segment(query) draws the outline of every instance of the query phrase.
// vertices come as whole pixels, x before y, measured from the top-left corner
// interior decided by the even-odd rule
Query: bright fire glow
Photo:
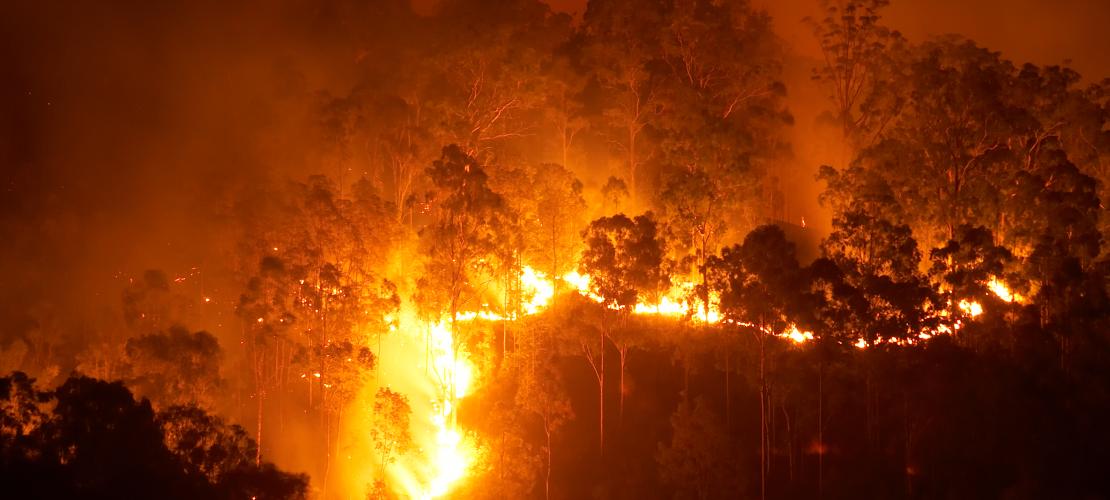
[[[429,337],[428,367],[434,394],[425,422],[429,432],[422,440],[426,461],[421,472],[394,469],[395,475],[409,497],[430,499],[447,495],[464,478],[477,459],[475,444],[465,440],[457,422],[456,405],[473,390],[475,369],[466,352],[459,352],[449,321],[443,320],[433,324],[420,323]],[[519,315],[538,315],[550,306],[559,288],[577,293],[599,303],[605,300],[590,290],[590,276],[571,271],[556,279],[525,265],[519,277],[521,299],[519,311],[496,311],[487,306],[478,310],[459,312],[455,324],[476,321],[515,321]],[[686,318],[699,323],[718,324],[724,322],[715,296],[711,296],[708,307],[693,295],[694,282],[679,283],[655,300],[637,303],[630,309],[633,314]],[[908,345],[927,340],[938,334],[953,334],[961,328],[962,322],[957,318],[951,325],[941,324],[936,328],[905,339],[879,339],[869,342],[861,338],[851,345],[861,350],[879,344]],[[764,329],[764,333],[782,338],[799,345],[815,340],[815,335],[792,324],[780,333]],[[993,293],[1008,302],[1024,300],[993,276],[988,285]],[[979,317],[984,310],[980,303],[964,299],[957,302],[958,309],[971,318]],[[754,324],[740,323],[741,327],[757,328]],[[394,318],[390,318],[390,329],[396,330]]]
[[[983,312],[982,306],[978,302],[965,300],[960,300],[958,304],[958,308],[968,315],[973,318],[978,316],[982,314]]]
[[[782,335],[797,344],[803,343],[807,341],[813,340],[814,337],[812,332],[803,332],[799,331],[796,325],[791,325],[791,328]]]
[[[457,422],[456,403],[470,392],[473,374],[473,368],[467,355],[457,351],[452,330],[441,321],[429,327],[432,356],[431,369],[438,388],[438,397],[433,406],[430,418],[435,431],[434,449],[430,451],[431,477],[425,491],[413,496],[428,498],[440,497],[448,493],[452,486],[464,477],[473,460],[472,454],[463,445]],[[481,312],[459,314],[458,321],[468,321],[477,318],[487,319],[493,316]]]
[[[988,286],[993,293],[1005,302],[1013,303],[1012,302],[1024,303],[1024,298],[1019,294],[1014,294],[1007,285],[996,277],[992,276],[988,282]]]
[[[550,303],[555,293],[555,283],[549,279],[544,273],[537,271],[530,267],[524,265],[520,278],[522,286],[522,290],[527,300],[523,302],[522,307],[524,314],[530,315],[538,313],[547,307]]]

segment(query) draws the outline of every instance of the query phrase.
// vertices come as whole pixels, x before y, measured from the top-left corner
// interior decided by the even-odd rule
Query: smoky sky
[[[949,34],[961,34],[989,48],[1002,52],[1004,56],[1019,63],[1030,62],[1040,65],[1060,64],[1070,60],[1073,67],[1090,80],[1099,80],[1110,77],[1110,33],[1110,1],[1100,0],[893,0],[884,13],[885,23],[909,37],[911,41],[921,41],[933,36]],[[773,16],[780,36],[801,53],[816,57],[818,49],[810,31],[800,22],[804,17],[820,15],[817,0],[752,0],[753,4],[766,10]],[[547,0],[553,9],[581,13],[585,7],[585,0]],[[435,0],[415,0],[421,5]]]
[[[7,4],[0,19],[0,55],[4,68],[0,86],[0,184],[4,187],[0,207],[0,342],[25,334],[25,328],[44,330],[43,317],[89,318],[102,308],[116,306],[126,278],[155,267],[177,276],[195,267],[219,266],[226,237],[223,220],[241,187],[284,173],[304,172],[306,140],[296,140],[291,124],[303,122],[309,88],[328,88],[345,65],[329,58],[336,31],[323,29],[330,14],[297,2],[172,1],[18,2]],[[318,67],[335,67],[325,78]],[[52,314],[58,308],[70,314]]]

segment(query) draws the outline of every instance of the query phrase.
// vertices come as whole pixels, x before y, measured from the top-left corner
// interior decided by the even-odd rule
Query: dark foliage
[[[229,425],[195,407],[173,407],[157,415],[147,400],[136,401],[125,386],[75,375],[53,391],[40,391],[24,373],[16,372],[0,380],[0,482],[9,498],[60,498],[115,499],[153,498],[180,499],[210,498],[233,499],[263,498],[288,499],[306,498],[307,478],[277,470],[271,463],[255,464],[253,443],[238,426]]]

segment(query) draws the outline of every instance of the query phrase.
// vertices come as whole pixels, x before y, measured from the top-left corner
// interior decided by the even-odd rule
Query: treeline
[[[492,461],[466,492],[493,491],[509,496],[539,495],[541,487],[555,496],[722,498],[738,496],[780,498],[846,497],[921,498],[950,497],[1096,497],[1107,493],[1099,471],[1110,436],[1098,423],[1110,412],[1103,382],[1108,370],[1107,330],[1110,306],[1105,266],[1080,273],[1081,292],[1073,294],[1059,316],[1043,317],[1045,295],[1026,302],[1008,301],[987,289],[988,276],[999,263],[964,261],[968,294],[982,309],[959,308],[948,284],[943,288],[913,266],[903,276],[860,269],[897,269],[897,262],[875,258],[865,261],[832,252],[801,267],[780,229],[766,225],[710,261],[711,289],[719,294],[723,323],[707,325],[697,319],[636,315],[569,294],[551,311],[528,319],[509,332],[511,348],[479,394],[463,403],[467,422],[481,434],[501,437],[490,441]],[[641,260],[620,281],[634,297],[645,290],[627,276],[644,276]],[[793,326],[814,335],[800,342],[783,335]],[[484,330],[491,343],[497,343],[499,326]],[[603,280],[622,273],[593,268]]]

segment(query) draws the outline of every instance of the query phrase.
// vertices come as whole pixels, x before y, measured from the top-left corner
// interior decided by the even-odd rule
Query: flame
[[[790,329],[782,335],[797,344],[801,344],[814,339],[814,336],[812,332],[803,332],[799,331],[796,325],[791,325]]]
[[[456,429],[451,428],[447,418],[451,411],[450,404],[444,406],[444,411],[434,417],[433,421],[439,429],[436,435],[436,452],[433,458],[433,466],[436,472],[428,487],[428,491],[424,498],[434,498],[444,496],[449,492],[451,487],[465,476],[471,462],[471,457],[461,445],[462,441],[460,434]]]
[[[551,280],[547,278],[546,274],[535,270],[528,266],[524,266],[520,278],[523,295],[530,298],[522,304],[523,314],[530,315],[535,314],[545,309],[551,302],[555,294],[555,283]]]
[[[429,326],[429,331],[432,353],[431,368],[438,389],[438,397],[433,406],[430,419],[435,432],[435,439],[430,458],[431,478],[426,486],[426,490],[414,496],[433,498],[447,494],[453,485],[464,477],[473,460],[472,453],[463,446],[457,423],[456,403],[469,393],[473,379],[473,368],[468,356],[457,351],[452,330],[441,321]],[[456,322],[470,321],[476,318],[486,319],[498,316],[482,311],[459,314]]]
[[[981,304],[975,301],[969,301],[965,299],[961,299],[957,304],[960,310],[961,310],[969,316],[973,318],[977,317],[983,313],[983,309]]]
[[[689,306],[685,301],[680,302],[668,296],[663,296],[658,303],[653,304],[637,303],[633,309],[633,314],[654,314],[668,316],[685,316],[690,310]]]
[[[430,407],[422,424],[427,431],[421,435],[425,457],[424,463],[414,470],[409,466],[394,465],[393,476],[409,497],[429,499],[447,495],[463,480],[477,460],[478,452],[474,442],[465,438],[457,422],[457,404],[474,390],[476,371],[467,353],[459,351],[452,329],[445,319],[433,323],[417,322],[429,336],[428,378],[433,388]],[[523,266],[518,277],[522,300],[517,311],[493,310],[487,304],[476,310],[459,312],[454,324],[476,321],[516,321],[518,317],[539,314],[549,308],[558,290],[576,293],[602,304],[604,299],[590,290],[590,275],[573,271],[554,278],[529,266]],[[681,281],[656,299],[640,302],[629,308],[632,314],[684,318],[703,324],[729,323],[752,328],[761,328],[749,323],[737,323],[723,318],[719,308],[719,299],[714,295],[709,296],[708,305],[692,294],[696,283]],[[863,350],[880,344],[911,345],[929,340],[935,336],[955,334],[963,325],[963,319],[953,318],[951,322],[907,338],[878,338],[870,342],[861,337],[851,345]],[[786,339],[798,346],[815,340],[814,332],[800,330],[796,324],[790,324],[785,330],[778,332],[763,328],[764,333]],[[1013,293],[1000,279],[992,277],[988,285],[991,291],[1006,302],[1023,301],[1021,296]],[[959,310],[972,319],[983,314],[983,306],[978,302],[961,298],[956,304]],[[390,330],[400,330],[398,318],[389,317]],[[948,316],[947,309],[941,309],[938,314]]]
[[[710,294],[708,308],[703,301],[693,297],[692,291],[696,288],[695,283],[680,281],[657,300],[653,302],[639,302],[630,309],[634,315],[655,315],[673,317],[687,317],[698,323],[717,324],[724,320],[718,306],[719,300],[716,294]],[[599,303],[604,302],[603,298],[590,291],[590,276],[571,271],[560,278],[579,294]],[[785,337],[798,344],[814,339],[813,332],[801,332],[794,324],[782,332],[766,332],[776,336]],[[744,323],[740,326],[756,327],[752,324]]]
[[[992,276],[988,282],[988,286],[991,291],[1002,300],[1008,303],[1016,302],[1019,303],[1024,303],[1024,298],[1019,294],[1013,293],[1009,287],[1006,284],[996,277]]]

